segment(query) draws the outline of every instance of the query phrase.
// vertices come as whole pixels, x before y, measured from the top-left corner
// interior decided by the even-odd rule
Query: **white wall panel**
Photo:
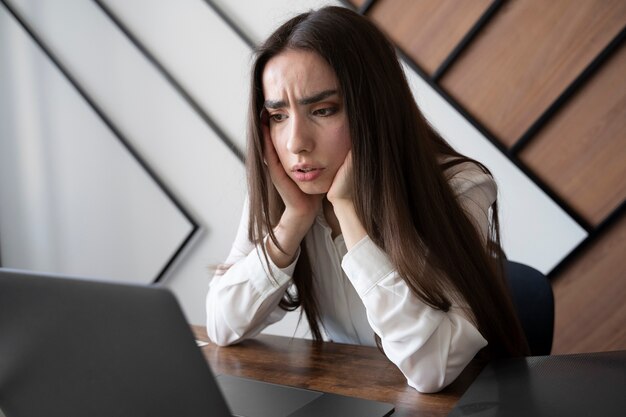
[[[245,125],[249,87],[248,80],[251,50],[227,24],[202,0],[135,0],[131,1],[119,0],[106,0],[105,2],[143,44],[176,79],[238,147],[241,151],[245,151]]]
[[[226,13],[249,37],[258,43],[266,38],[281,24],[298,14],[327,5],[344,6],[340,1],[326,0],[241,0],[234,1],[223,0],[209,0]]]
[[[227,253],[238,223],[245,188],[244,171],[241,163],[189,106],[94,3],[81,0],[66,0],[61,8],[57,2],[11,2],[52,47],[74,75],[124,133],[150,165],[156,168],[161,177],[200,223],[202,230],[192,247],[188,250],[171,271],[166,282],[177,294],[190,321],[198,324],[204,322],[204,297],[209,275],[208,267],[223,260]]]
[[[192,225],[124,147],[121,142],[103,122],[52,62],[2,6],[0,12],[0,169],[0,227],[2,243],[2,265],[6,267],[124,281],[150,283],[159,273],[172,254],[191,231]]]

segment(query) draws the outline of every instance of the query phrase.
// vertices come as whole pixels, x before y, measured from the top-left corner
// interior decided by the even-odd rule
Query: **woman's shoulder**
[[[493,176],[482,166],[475,161],[467,160],[460,160],[449,157],[445,158],[440,158],[440,164],[444,170],[444,175],[456,196],[479,190],[486,194],[495,196],[497,193],[497,187]]]
[[[479,163],[471,159],[452,156],[441,156],[437,159],[443,171],[446,178],[450,179],[460,174],[466,175],[475,175],[488,174],[485,168]]]

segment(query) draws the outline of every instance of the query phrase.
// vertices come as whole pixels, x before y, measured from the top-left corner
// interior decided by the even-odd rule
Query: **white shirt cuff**
[[[359,295],[363,297],[383,279],[393,273],[395,269],[388,257],[367,235],[355,245],[344,257],[342,261],[342,267]]]
[[[254,286],[263,293],[268,282],[270,283],[273,288],[279,288],[288,282],[291,278],[295,269],[296,264],[300,254],[300,249],[299,247],[292,263],[284,268],[280,268],[274,263],[269,255],[267,257],[269,264],[269,269],[262,251],[260,247],[256,247],[256,252],[257,258],[260,263],[262,268],[265,272],[265,276],[263,282],[258,282],[253,278],[251,280]],[[250,277],[259,277],[258,275],[251,273]]]

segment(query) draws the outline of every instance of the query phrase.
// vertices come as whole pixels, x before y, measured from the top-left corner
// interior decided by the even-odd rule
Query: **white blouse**
[[[487,342],[472,323],[462,302],[456,302],[447,313],[428,306],[413,294],[391,264],[386,254],[366,236],[348,252],[342,235],[332,240],[331,231],[321,211],[305,238],[306,246],[309,255],[322,326],[328,337],[334,342],[375,346],[374,332],[380,336],[385,354],[403,372],[409,385],[422,392],[436,392],[453,382],[474,356]],[[297,259],[285,269],[278,268],[270,261],[270,274],[260,249],[248,240],[248,212],[245,206],[235,242],[225,263],[232,266],[222,275],[216,275],[211,281],[206,301],[208,337],[217,345],[228,345],[255,336],[267,326],[282,319],[286,312],[277,306],[283,295],[289,288]],[[471,163],[464,163],[448,170],[449,182],[459,201],[486,240],[489,223],[489,208],[496,198],[497,191],[493,179]]]

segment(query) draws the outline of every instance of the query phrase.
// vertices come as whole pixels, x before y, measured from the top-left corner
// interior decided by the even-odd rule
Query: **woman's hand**
[[[349,151],[342,165],[339,169],[327,194],[327,198],[332,205],[334,213],[338,221],[348,250],[353,249],[351,248],[368,234],[357,215],[353,202],[353,198],[352,177],[353,173],[352,156],[351,151]]]
[[[329,190],[327,194],[327,198],[334,206],[341,201],[352,202],[352,156],[351,151],[348,151],[345,160],[337,172]]]

